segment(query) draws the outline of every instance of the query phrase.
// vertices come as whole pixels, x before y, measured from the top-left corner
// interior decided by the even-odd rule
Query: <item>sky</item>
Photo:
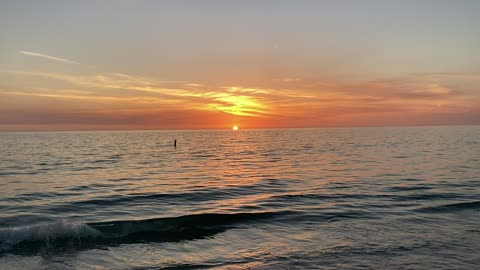
[[[242,128],[456,125],[480,124],[480,1],[427,1],[354,0],[324,1],[228,1],[141,1],[42,1],[2,0],[0,4],[0,131],[156,129],[224,129],[237,125]]]

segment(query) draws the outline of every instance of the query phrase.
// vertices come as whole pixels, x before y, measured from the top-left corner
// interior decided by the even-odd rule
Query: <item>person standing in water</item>
[[[174,142],[174,146],[176,149],[177,140],[175,138]]]

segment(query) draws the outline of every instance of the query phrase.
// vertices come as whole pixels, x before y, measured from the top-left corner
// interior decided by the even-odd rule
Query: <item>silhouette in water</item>
[[[177,140],[175,138],[174,142],[174,146],[176,149]]]

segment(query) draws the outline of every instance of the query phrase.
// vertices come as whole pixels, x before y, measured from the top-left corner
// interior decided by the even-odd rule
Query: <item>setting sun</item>
[[[0,0],[0,154],[0,248],[0,270],[44,269],[122,269],[136,267],[162,269],[216,267],[279,269],[316,269],[325,264],[333,269],[440,268],[480,269],[480,234],[480,26],[480,0],[328,1],[240,1],[236,0],[170,1],[74,1]]]

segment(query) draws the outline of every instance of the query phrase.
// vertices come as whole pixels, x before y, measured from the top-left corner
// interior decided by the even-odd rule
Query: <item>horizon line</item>
[[[154,128],[150,129],[146,128],[144,129],[70,129],[46,130],[0,130],[0,133],[24,133],[47,132],[94,132],[137,131],[231,131],[231,128],[182,128],[168,129]],[[401,127],[405,128],[426,127],[461,127],[480,126],[480,123],[476,124],[453,124],[411,125],[382,125],[374,126],[376,125],[354,126],[334,126],[312,127],[266,127],[244,128],[239,127],[237,131],[246,130],[268,130],[291,129],[335,129],[358,128],[392,128]]]

